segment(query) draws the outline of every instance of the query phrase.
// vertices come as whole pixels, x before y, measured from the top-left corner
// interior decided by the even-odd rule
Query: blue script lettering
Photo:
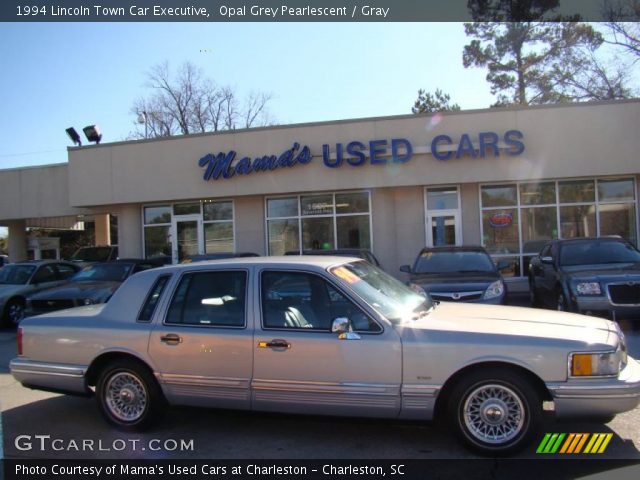
[[[252,160],[248,157],[243,157],[234,164],[234,160],[237,154],[235,151],[221,152],[216,155],[210,153],[201,158],[198,162],[199,166],[205,169],[203,176],[204,181],[223,179],[229,179],[236,175],[248,175],[254,172],[263,172],[276,170],[280,168],[290,168],[300,164],[305,165],[309,163],[313,157],[308,146],[304,146],[301,150],[299,143],[295,142],[290,149],[286,150],[279,156],[274,155],[257,157]]]

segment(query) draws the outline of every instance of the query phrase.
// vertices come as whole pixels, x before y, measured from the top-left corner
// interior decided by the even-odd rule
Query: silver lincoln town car
[[[501,455],[516,452],[537,436],[543,413],[543,401],[553,401],[557,417],[579,416],[601,421],[636,407],[640,399],[640,365],[627,355],[625,339],[616,322],[574,314],[512,307],[431,302],[366,261],[341,257],[284,257],[234,259],[178,265],[145,271],[130,277],[106,304],[75,308],[24,319],[18,330],[18,356],[10,364],[12,375],[26,387],[82,395],[94,395],[107,422],[126,429],[145,428],[169,404],[313,414],[427,420],[443,417],[466,444],[484,455]]]

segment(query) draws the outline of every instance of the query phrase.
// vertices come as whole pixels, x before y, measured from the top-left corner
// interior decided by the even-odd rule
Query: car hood
[[[476,304],[463,304],[447,302],[440,302],[426,315],[420,319],[402,324],[411,328],[457,332],[521,336],[593,342],[606,343],[612,333],[616,334],[617,330],[614,323],[604,319],[569,313],[520,307],[496,306]]]
[[[468,273],[456,274],[452,273],[442,274],[416,274],[411,276],[411,282],[420,286],[429,291],[436,289],[440,286],[444,288],[449,288],[455,285],[459,285],[464,288],[465,285],[474,285],[489,284],[501,278],[497,272],[487,272],[485,273]]]
[[[620,264],[600,264],[590,265],[568,266],[562,267],[562,270],[565,276],[572,278],[614,277],[631,278],[637,279],[640,278],[640,263],[622,263]]]
[[[121,284],[120,282],[98,281],[90,282],[75,282],[46,290],[30,296],[29,300],[49,300],[60,299],[87,298],[98,299],[112,294]]]

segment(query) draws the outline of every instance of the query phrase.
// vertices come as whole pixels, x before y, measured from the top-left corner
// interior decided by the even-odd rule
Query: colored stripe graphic
[[[613,437],[613,433],[596,433],[592,434],[586,433],[572,433],[568,434],[562,433],[547,433],[537,448],[536,453],[541,454],[578,454],[582,453],[587,454],[599,454],[603,453]]]

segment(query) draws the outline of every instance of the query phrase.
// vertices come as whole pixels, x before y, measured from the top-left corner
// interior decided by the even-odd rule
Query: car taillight
[[[23,331],[21,327],[18,327],[17,331],[17,335],[16,339],[17,343],[17,351],[18,355],[22,355],[23,351]]]

